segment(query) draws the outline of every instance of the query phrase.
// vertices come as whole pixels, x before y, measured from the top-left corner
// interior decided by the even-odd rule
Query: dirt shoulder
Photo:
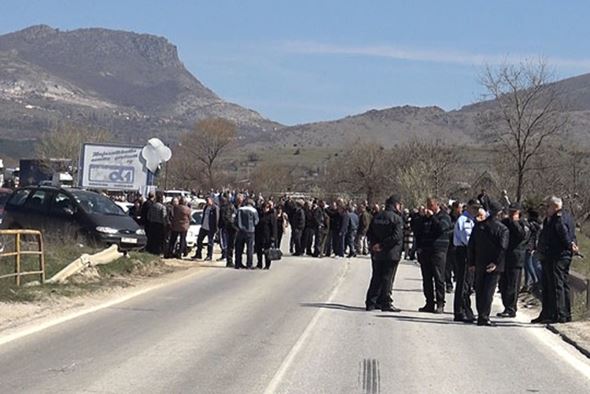
[[[145,292],[196,274],[205,270],[199,263],[183,260],[165,260],[154,258],[145,262],[132,256],[128,258],[123,258],[111,264],[96,268],[91,267],[76,275],[64,285],[45,285],[26,288],[13,289],[14,294],[5,295],[0,303],[0,336],[5,336],[23,329],[41,325],[51,320],[56,320],[89,309],[98,307],[103,304],[114,300],[131,297],[136,294]],[[143,261],[147,258],[142,256]]]

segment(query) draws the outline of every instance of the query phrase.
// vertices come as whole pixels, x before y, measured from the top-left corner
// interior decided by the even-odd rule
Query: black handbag
[[[268,251],[268,255],[270,260],[273,261],[281,260],[282,256],[283,255],[281,250],[280,249],[275,247],[274,245],[274,243]]]

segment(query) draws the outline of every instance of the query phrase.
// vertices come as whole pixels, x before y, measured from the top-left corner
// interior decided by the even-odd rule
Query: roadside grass
[[[22,282],[21,286],[16,286],[15,277],[0,279],[0,302],[34,302],[44,300],[53,297],[75,297],[115,287],[127,287],[131,285],[130,277],[143,277],[154,276],[173,271],[173,268],[164,265],[159,257],[141,252],[132,252],[114,262],[85,270],[83,274],[75,276],[66,284],[45,284],[27,287],[27,283],[41,280],[39,275],[33,275],[21,277]],[[45,255],[46,279],[50,278],[84,253],[90,254],[97,253],[100,249],[82,245],[70,239],[46,239],[45,244]],[[37,256],[23,256],[21,262],[21,271],[33,271],[39,269],[39,261]],[[15,257],[2,257],[0,261],[0,275],[8,274],[15,272]],[[7,241],[5,245],[5,252],[14,251],[14,242]],[[26,242],[23,245],[23,250],[33,250],[37,245]]]
[[[578,244],[581,254],[585,257],[573,257],[571,270],[590,278],[590,237],[587,236],[585,231],[577,231],[577,238]],[[574,320],[585,320],[590,319],[590,315],[587,310],[586,303],[586,293],[572,294],[573,299],[572,304],[572,313]]]

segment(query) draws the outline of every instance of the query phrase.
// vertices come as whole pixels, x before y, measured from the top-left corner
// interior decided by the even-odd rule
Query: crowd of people
[[[205,239],[207,240],[205,260],[212,260],[216,239],[221,249],[220,260],[237,269],[269,269],[273,259],[280,258],[280,247],[286,229],[290,227],[289,252],[294,256],[350,258],[360,255],[371,256],[373,272],[366,298],[366,310],[400,311],[393,303],[392,287],[398,265],[402,259],[415,260],[420,265],[425,303],[418,311],[428,313],[444,313],[447,295],[454,292],[453,309],[455,321],[493,326],[490,316],[494,293],[499,289],[504,310],[496,315],[500,318],[516,317],[519,291],[531,291],[543,300],[543,308],[539,317],[532,322],[571,322],[568,276],[572,258],[577,252],[574,220],[563,208],[562,200],[554,196],[546,200],[544,216],[533,206],[526,210],[520,203],[511,203],[505,191],[497,202],[483,191],[479,196],[466,202],[452,201],[447,204],[434,197],[427,198],[424,205],[411,210],[405,209],[399,196],[390,196],[384,205],[348,202],[339,197],[329,202],[320,199],[283,197],[276,200],[245,192],[211,193],[203,210],[201,226],[193,259],[202,259]],[[161,193],[150,193],[147,200],[137,199],[130,213],[145,228],[148,239],[146,251],[168,257],[187,256],[186,238],[191,212],[188,201],[181,197],[165,204]],[[477,317],[470,301],[474,293],[476,302]]]
[[[443,313],[446,304],[445,295],[453,290],[451,278],[454,273],[455,285],[453,304],[454,320],[484,326],[495,326],[490,317],[494,293],[499,289],[504,310],[496,315],[500,318],[512,318],[516,316],[518,295],[522,291],[534,291],[542,300],[542,310],[540,316],[532,320],[533,323],[571,322],[570,297],[568,278],[572,257],[579,253],[575,233],[575,224],[571,215],[563,209],[563,201],[554,195],[545,200],[544,221],[540,221],[540,213],[534,209],[525,210],[520,203],[511,203],[504,192],[502,202],[492,200],[483,190],[480,195],[464,204],[456,200],[447,207],[435,198],[428,198],[425,205],[410,213],[402,211],[400,199],[394,196],[387,199],[385,210],[373,218],[367,234],[371,247],[373,274],[366,299],[366,310],[380,308],[385,311],[400,311],[393,304],[391,288],[403,252],[409,260],[416,257],[421,269],[425,304],[418,311],[428,313]],[[477,318],[470,301],[474,292],[476,302]]]

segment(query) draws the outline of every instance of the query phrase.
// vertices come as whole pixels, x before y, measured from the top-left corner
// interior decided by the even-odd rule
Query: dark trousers
[[[445,282],[448,287],[452,288],[453,284],[452,279],[454,273],[456,281],[456,271],[455,267],[456,253],[456,249],[454,245],[450,245],[448,249],[447,254],[445,266]]]
[[[558,321],[571,321],[571,305],[569,281],[569,272],[571,264],[571,258],[564,258],[556,261],[554,267],[556,304],[557,318]]]
[[[201,228],[198,235],[197,240],[197,246],[196,251],[194,257],[199,259],[202,258],[202,252],[204,239],[207,237],[208,242],[207,247],[207,258],[211,259],[213,254],[214,238],[214,233],[205,229]]]
[[[183,232],[171,231],[168,246],[167,256],[172,256],[177,258],[181,258],[186,252],[187,248],[186,238],[187,232],[185,231]],[[179,245],[178,249],[176,254],[175,252],[175,248],[178,238],[180,238]]]
[[[505,311],[514,314],[517,310],[517,306],[519,286],[521,280],[522,268],[506,268],[504,272],[502,273],[500,281],[500,290]]]
[[[303,241],[303,230],[301,229],[292,229],[292,237],[294,249],[294,255],[299,256],[303,255],[304,249],[302,241]]]
[[[302,239],[303,249],[304,249],[306,254],[309,256],[313,255],[313,243],[314,239],[315,231],[314,229],[310,227],[306,227],[304,230]]]
[[[258,268],[262,268],[262,263],[264,259],[264,268],[269,269],[271,265],[271,262],[269,253],[269,249],[259,249],[256,251],[257,257],[257,266]]]
[[[446,249],[424,249],[419,253],[418,258],[422,272],[423,286],[423,290],[427,305],[435,305],[435,300],[437,305],[444,305],[445,301],[445,267],[447,251]]]
[[[320,228],[322,229],[318,229],[318,236],[317,241],[315,247],[316,252],[320,257],[327,254],[329,255],[329,253],[327,253],[329,238],[329,230],[326,228]]]
[[[149,247],[148,252],[149,252],[155,255],[161,255],[164,251],[166,241],[165,237],[166,233],[165,225],[158,223],[151,223],[149,227],[150,227],[150,237],[148,240]]]
[[[338,232],[333,231],[331,234],[332,241],[331,245],[335,255],[340,257],[344,257],[344,246],[345,234],[341,234]]]
[[[482,321],[489,320],[489,318],[491,311],[494,294],[496,290],[500,276],[498,273],[488,273],[483,269],[478,269],[476,272],[475,286],[476,298],[476,305],[478,313],[478,320]]]
[[[315,228],[317,229],[314,229],[314,241],[313,252],[313,256],[317,257],[320,256],[323,249],[322,246],[322,236],[323,230],[319,228]]]
[[[541,261],[542,269],[542,308],[540,316],[545,319],[556,320],[556,298],[553,271],[554,260],[545,258]]]
[[[243,268],[242,260],[245,246],[246,250],[247,258],[246,265],[248,268],[252,268],[253,262],[254,233],[246,233],[240,231],[237,235],[236,240],[235,263],[235,268]]]
[[[393,305],[392,292],[392,288],[399,262],[400,261],[384,260],[376,260],[372,259],[372,275],[366,298],[366,307],[376,307],[385,308]]]
[[[226,250],[225,254],[226,260],[226,266],[232,266],[233,264],[234,252],[236,240],[237,231],[233,229],[224,229],[226,244]]]
[[[345,246],[346,244],[345,251],[345,253],[347,248],[349,256],[353,256],[357,254],[356,245],[355,247],[356,230],[349,230],[347,234],[346,233],[346,237]]]
[[[473,319],[474,315],[471,305],[471,289],[473,285],[474,275],[468,270],[467,259],[467,247],[463,246],[460,246],[455,248],[455,275],[456,283],[453,306],[454,310],[454,315],[457,317],[463,317],[469,319]]]

